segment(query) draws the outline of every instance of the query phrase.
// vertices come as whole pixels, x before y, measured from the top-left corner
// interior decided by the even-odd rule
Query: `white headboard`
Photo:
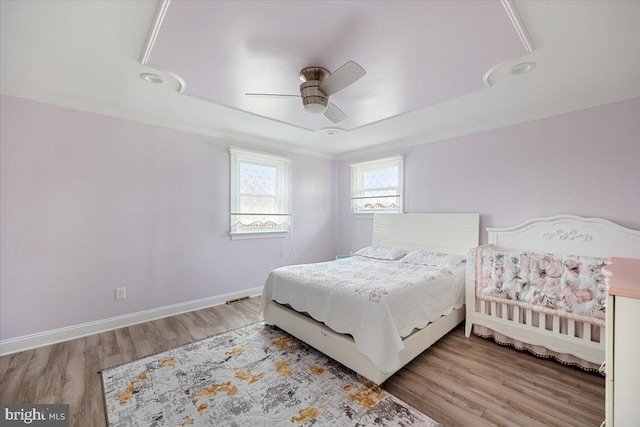
[[[372,246],[390,246],[401,247],[409,250],[418,249],[424,249],[435,252],[454,253],[464,254],[470,249],[479,245],[479,214],[374,214]]]
[[[640,231],[626,228],[605,219],[593,218],[587,218],[571,215],[559,215],[547,217],[533,218],[513,227],[507,228],[487,228],[488,236],[488,242],[495,245],[500,249],[519,250],[542,253],[552,253],[566,255],[580,255],[606,258],[611,256],[634,258],[640,258]]]

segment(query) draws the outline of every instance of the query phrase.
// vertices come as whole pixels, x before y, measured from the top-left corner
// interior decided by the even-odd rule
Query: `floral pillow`
[[[425,250],[414,250],[402,258],[400,262],[407,263],[418,264],[423,265],[440,267],[452,269],[454,268],[462,262],[466,261],[466,257],[461,255],[453,254],[448,254],[436,252],[432,252]]]
[[[407,250],[400,248],[396,247],[382,246],[367,246],[355,252],[355,255],[363,256],[363,257],[386,260],[396,260],[401,258],[405,256],[408,252]]]

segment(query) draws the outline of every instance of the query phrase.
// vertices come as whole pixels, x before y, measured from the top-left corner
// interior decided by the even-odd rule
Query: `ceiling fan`
[[[257,93],[246,93],[245,96],[260,97],[267,97],[288,98],[293,97],[302,98],[303,106],[306,111],[315,114],[323,113],[326,117],[334,123],[340,122],[346,118],[346,114],[335,105],[328,100],[330,96],[347,87],[355,82],[365,75],[366,71],[359,65],[353,61],[349,61],[332,73],[325,69],[320,67],[308,67],[301,70],[300,75],[302,82],[300,86],[300,95],[275,94]]]

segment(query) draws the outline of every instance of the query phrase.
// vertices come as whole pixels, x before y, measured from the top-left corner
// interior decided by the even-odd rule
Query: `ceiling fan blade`
[[[320,85],[319,89],[329,96],[343,89],[352,84],[365,75],[366,71],[359,65],[353,61],[348,61],[325,79]]]
[[[246,96],[254,97],[273,98],[298,98],[302,97],[300,95],[280,94],[255,93],[245,93]]]
[[[329,101],[327,108],[324,113],[325,116],[334,123],[338,123],[345,119],[347,117],[345,113],[341,110],[334,104],[330,102]]]

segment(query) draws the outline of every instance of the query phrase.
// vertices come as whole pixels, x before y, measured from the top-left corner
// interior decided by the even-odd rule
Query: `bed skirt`
[[[578,367],[586,371],[602,373],[600,371],[600,365],[589,362],[569,354],[559,353],[550,350],[542,346],[534,345],[522,342],[499,333],[489,328],[478,325],[473,325],[473,333],[484,338],[492,338],[499,344],[507,346],[511,346],[519,350],[526,350],[535,355],[544,358],[552,358],[561,363],[566,365],[570,365]]]

